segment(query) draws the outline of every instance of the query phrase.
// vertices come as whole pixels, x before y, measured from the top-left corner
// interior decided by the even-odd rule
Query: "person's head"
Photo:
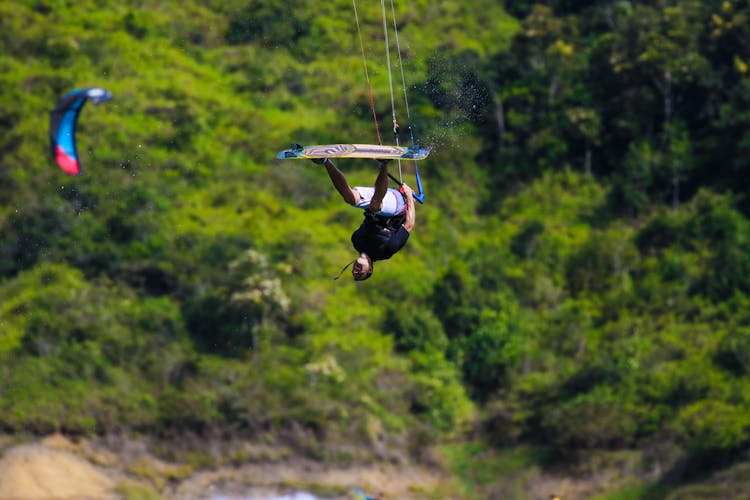
[[[362,281],[368,279],[372,275],[374,268],[372,260],[366,253],[361,253],[353,263],[352,270],[353,278],[357,281]]]

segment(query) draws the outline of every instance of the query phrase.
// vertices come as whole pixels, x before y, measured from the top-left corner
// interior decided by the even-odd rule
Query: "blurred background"
[[[379,2],[250,0],[200,1],[27,0],[0,3],[0,431],[0,495],[23,497],[32,491],[7,489],[25,474],[18,457],[56,453],[83,461],[101,488],[69,496],[148,498],[270,498],[302,492],[322,498],[358,498],[352,487],[386,498],[547,499],[747,498],[750,472],[750,163],[750,7],[745,1],[601,1],[398,0],[393,6]],[[378,143],[364,67],[366,63],[383,143],[394,142],[382,6],[385,10],[401,144],[409,144],[405,90],[415,140],[433,151],[420,165],[426,196],[408,245],[364,283],[330,279],[356,255],[348,240],[363,216],[342,202],[322,169],[308,161],[277,161],[275,154],[291,144]],[[81,109],[76,136],[83,173],[69,177],[50,156],[49,113],[70,89],[104,87],[114,99]],[[378,171],[374,161],[339,160],[352,184],[369,185]],[[414,164],[402,161],[404,181],[414,185]]]

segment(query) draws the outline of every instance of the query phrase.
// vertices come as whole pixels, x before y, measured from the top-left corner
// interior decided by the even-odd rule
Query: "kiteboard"
[[[276,157],[280,159],[306,159],[329,158],[357,158],[380,159],[403,159],[420,160],[424,159],[429,155],[430,149],[428,148],[380,145],[360,144],[338,144],[303,146],[292,144],[291,148],[280,151]]]

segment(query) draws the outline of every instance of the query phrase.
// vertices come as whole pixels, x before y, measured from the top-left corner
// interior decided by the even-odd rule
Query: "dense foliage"
[[[422,167],[428,194],[409,245],[364,283],[329,280],[352,255],[348,238],[362,216],[342,204],[317,166],[273,159],[288,143],[373,142],[375,138],[353,13],[349,2],[301,2],[293,10],[276,1],[192,2],[68,2],[39,0],[0,4],[0,424],[7,431],[107,432],[121,428],[163,433],[178,430],[281,436],[317,454],[321,444],[418,445],[441,440],[478,422],[492,444],[532,443],[566,456],[587,449],[636,447],[655,442],[672,442],[694,456],[732,457],[750,445],[750,232],[746,169],[750,151],[748,6],[741,1],[576,2],[509,2],[509,15],[498,1],[454,2],[410,1],[396,6],[414,131],[434,152]],[[48,160],[47,112],[67,89],[101,85],[116,96],[112,103],[84,108],[78,132],[84,175],[68,178]],[[390,129],[390,104],[378,4],[358,6],[381,131]],[[355,161],[340,164],[357,184],[372,182],[373,166]]]

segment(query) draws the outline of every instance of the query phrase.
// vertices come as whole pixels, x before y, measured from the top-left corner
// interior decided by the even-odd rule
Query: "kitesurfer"
[[[312,160],[324,166],[334,186],[347,204],[364,209],[364,221],[351,237],[352,244],[359,253],[358,257],[343,269],[339,275],[351,264],[354,280],[361,281],[367,279],[373,274],[373,261],[388,259],[405,245],[415,224],[415,208],[412,189],[404,183],[398,190],[389,187],[388,160],[380,160],[380,169],[373,187],[351,187],[344,175],[329,158],[321,158]]]

